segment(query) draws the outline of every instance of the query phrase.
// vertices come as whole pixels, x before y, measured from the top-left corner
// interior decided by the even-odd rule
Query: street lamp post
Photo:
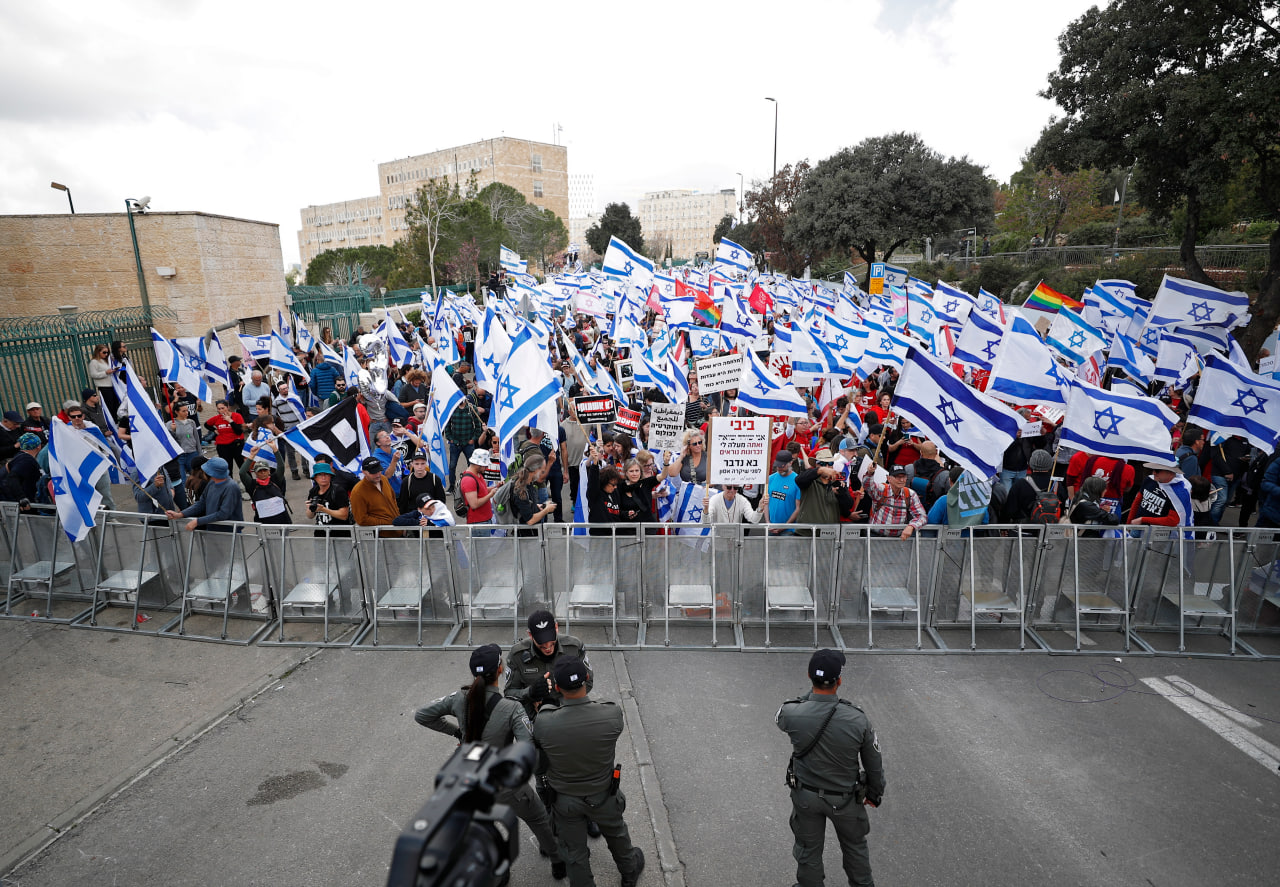
[[[740,180],[739,197],[739,209],[738,218],[740,225],[743,220],[743,206],[745,202],[744,177],[742,173],[738,172]]]
[[[62,191],[67,194],[71,214],[75,214],[74,206],[70,190],[66,185],[56,182],[51,182],[49,186],[53,189]]]
[[[773,175],[776,180],[777,166],[777,147],[778,125],[778,103],[776,99],[771,97],[765,97],[766,100],[774,103],[775,107],[774,145],[773,154]]]
[[[151,320],[151,308],[141,261],[134,219],[134,212],[143,213],[149,204],[150,197],[145,197],[140,200],[126,198],[125,201],[133,248],[144,317],[149,324]]]

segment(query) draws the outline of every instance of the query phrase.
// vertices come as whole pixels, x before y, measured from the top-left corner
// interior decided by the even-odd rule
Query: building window
[[[540,154],[533,154],[531,159],[532,171],[540,174],[543,170],[542,163],[542,158]]]
[[[543,182],[539,180],[535,180],[533,183],[533,196],[536,198],[543,198]]]

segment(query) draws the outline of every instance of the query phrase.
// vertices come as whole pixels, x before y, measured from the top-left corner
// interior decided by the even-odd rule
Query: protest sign
[[[679,449],[685,428],[686,407],[682,404],[653,404],[651,408],[650,423],[649,448],[656,450],[675,450]]]
[[[630,392],[634,386],[634,368],[632,359],[621,359],[615,361],[614,366],[617,379],[624,392]]]
[[[771,421],[768,417],[757,416],[753,417],[715,417],[710,422],[708,482],[712,484],[728,484],[740,486],[746,484],[767,482],[768,476]]]
[[[574,397],[574,403],[579,423],[583,425],[594,424],[605,424],[614,422],[616,417],[616,402],[612,395],[604,396],[593,396]]]
[[[742,372],[743,358],[741,354],[732,354],[727,356],[700,359],[696,362],[699,391],[703,395],[737,387]]]
[[[641,414],[636,411],[624,408],[618,408],[615,423],[618,428],[634,434],[638,429]]]

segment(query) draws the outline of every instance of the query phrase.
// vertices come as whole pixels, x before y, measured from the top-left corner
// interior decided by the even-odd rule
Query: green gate
[[[338,286],[291,286],[287,288],[291,301],[291,309],[305,321],[316,326],[315,333],[319,336],[325,326],[330,327],[334,338],[348,340],[360,324],[360,314],[372,312],[371,296],[368,287],[353,285]]]
[[[157,369],[149,327],[156,321],[176,318],[168,309],[152,309],[150,321],[141,307],[105,311],[81,312],[17,318],[0,318],[0,407],[25,415],[25,405],[32,400],[41,403],[48,418],[60,411],[63,401],[73,399],[79,402],[82,389],[92,387],[87,365],[95,345],[121,340],[127,346],[130,360],[140,378],[154,385]]]

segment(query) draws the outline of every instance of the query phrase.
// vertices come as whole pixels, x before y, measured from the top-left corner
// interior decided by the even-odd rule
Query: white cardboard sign
[[[649,448],[656,450],[679,450],[685,428],[686,409],[684,404],[652,404],[650,417]]]
[[[766,483],[768,476],[771,422],[770,417],[753,416],[749,417],[715,417],[710,422],[708,483],[740,486],[753,483]]]
[[[696,364],[699,393],[704,395],[737,387],[742,373],[743,354],[732,354],[727,356],[698,359]]]

